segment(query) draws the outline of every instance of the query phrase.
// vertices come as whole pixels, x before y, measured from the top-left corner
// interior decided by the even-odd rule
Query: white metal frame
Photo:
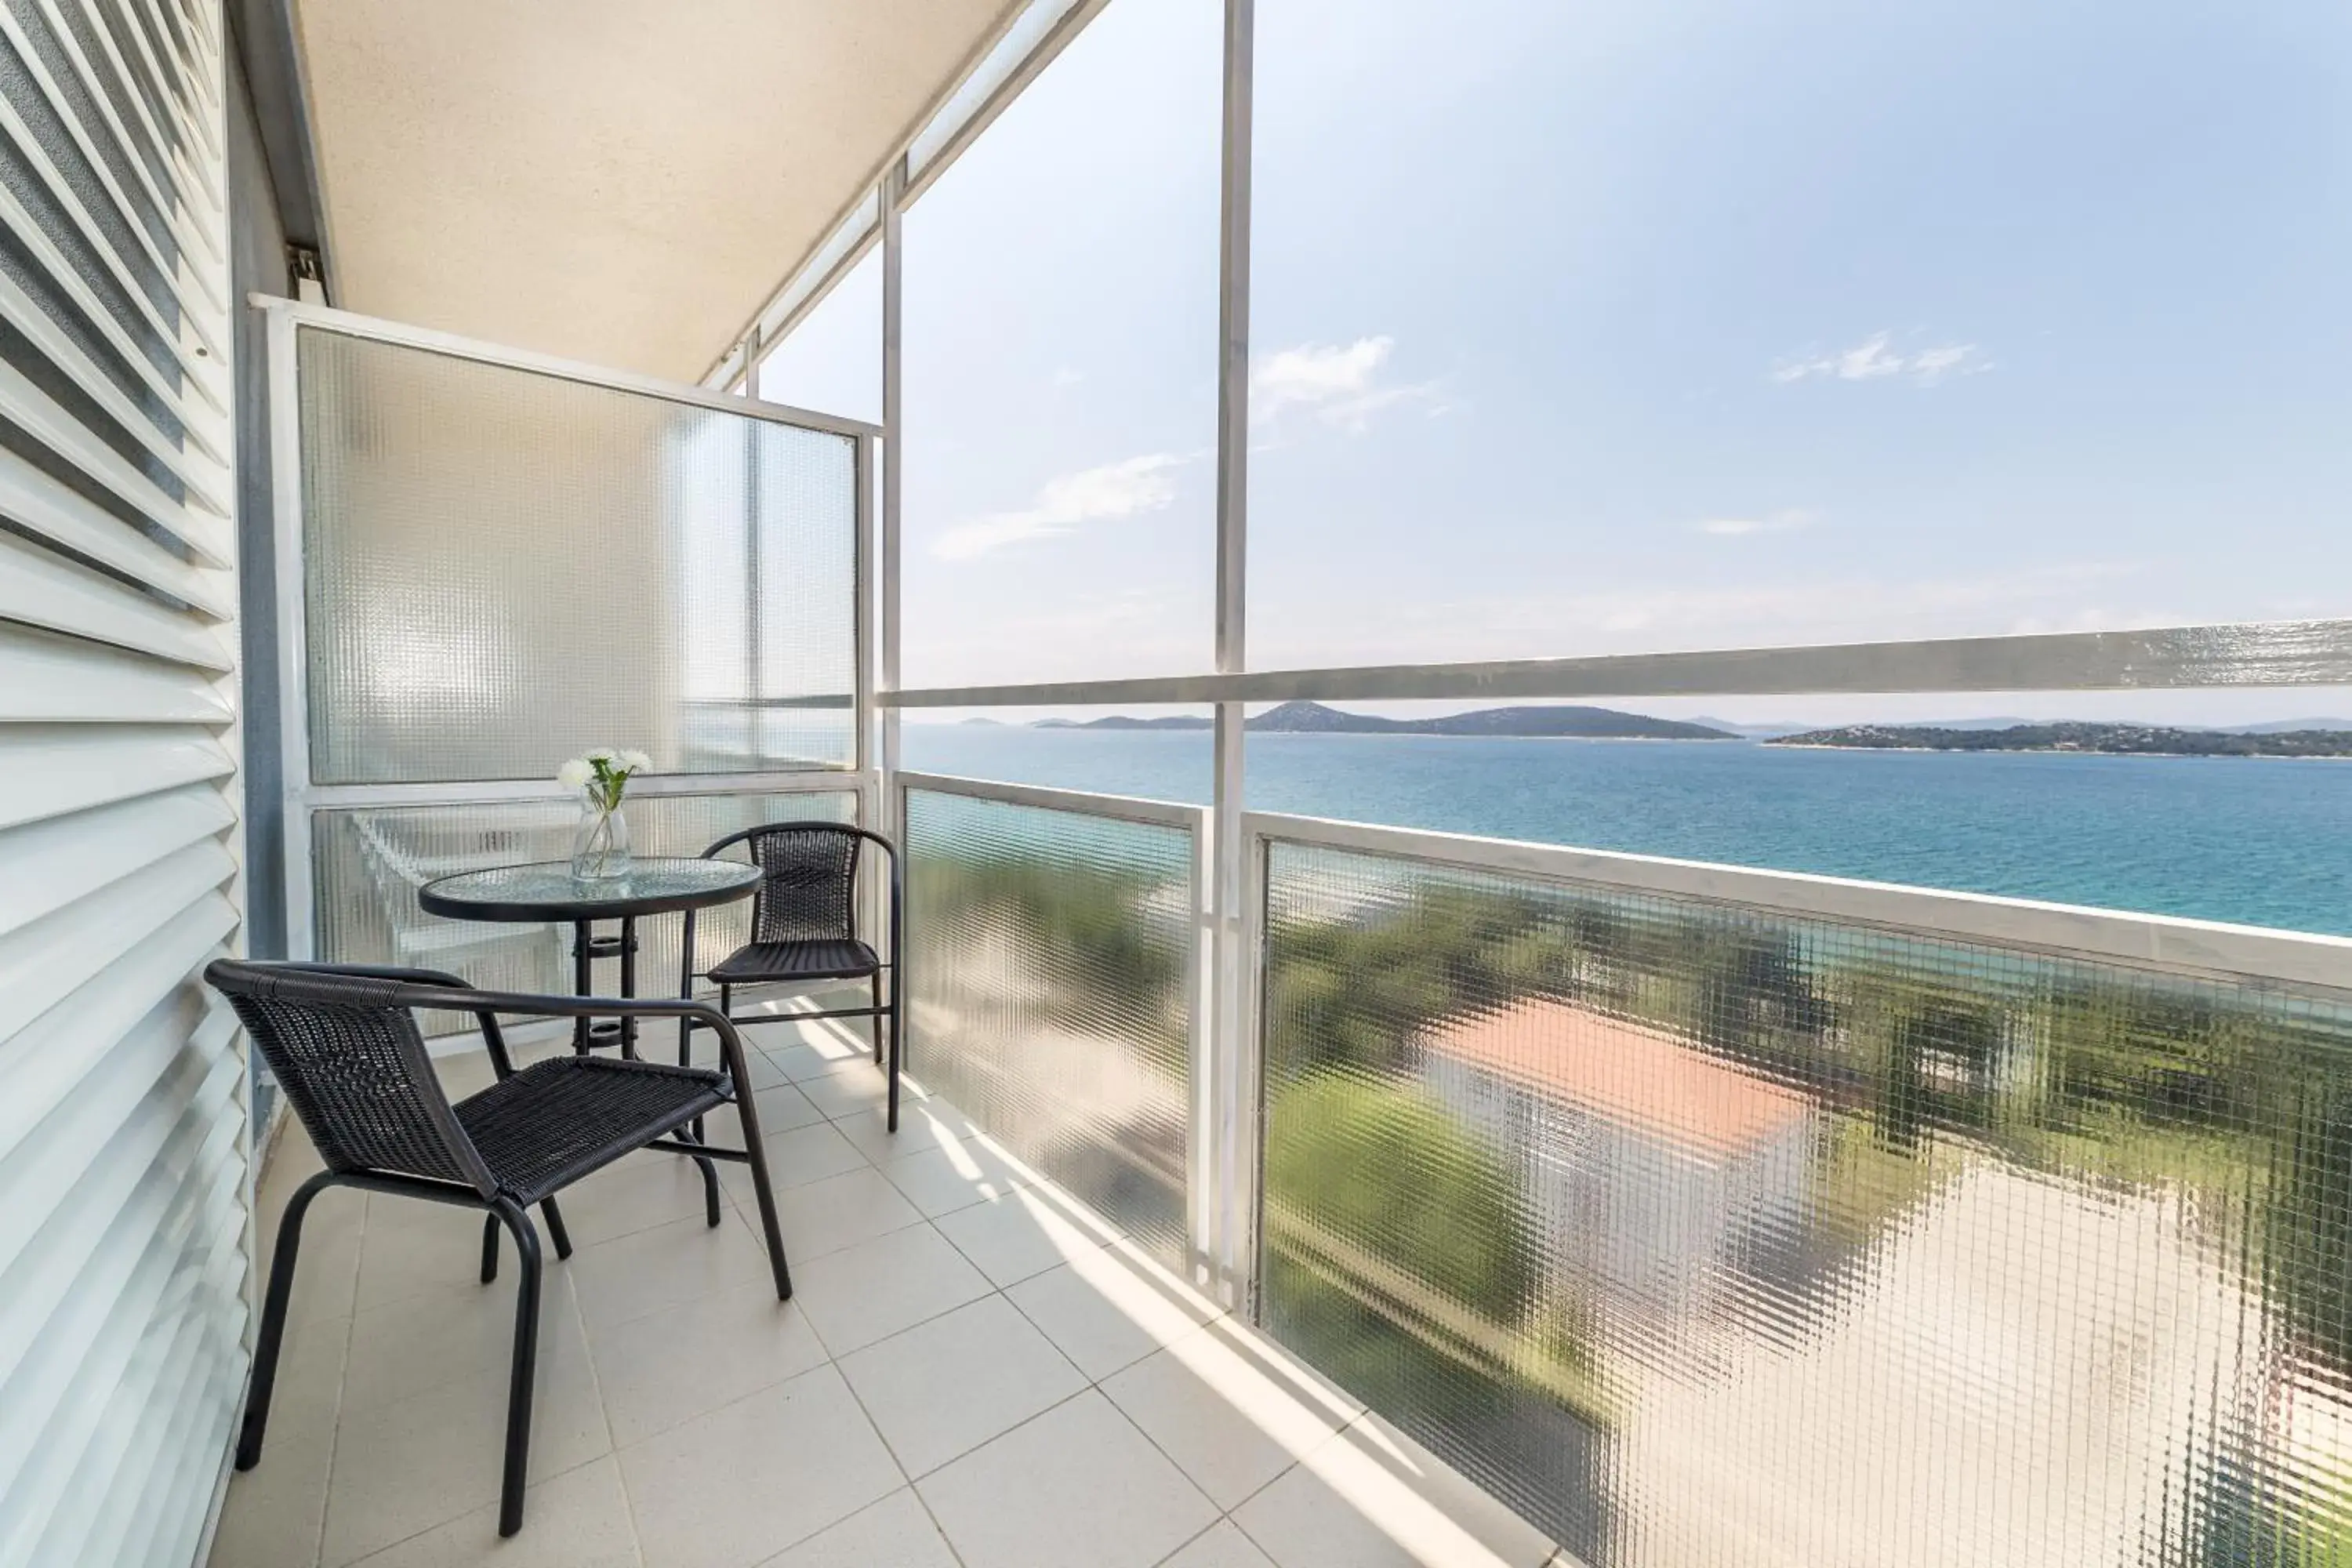
[[[2352,939],[1847,879],[1280,814],[1247,813],[1243,819],[1251,861],[1261,878],[1267,846],[1281,843],[1318,846],[1401,860],[1690,900],[1791,918],[2203,977],[2276,983],[2352,994]]]
[[[312,845],[312,814],[328,809],[566,801],[572,796],[551,779],[347,784],[315,783],[310,762],[307,605],[297,334],[304,327],[405,346],[701,408],[845,437],[855,444],[856,522],[854,605],[856,668],[851,702],[856,739],[853,765],[846,769],[653,775],[632,784],[641,797],[853,794],[861,824],[874,824],[882,805],[881,776],[870,753],[876,696],[870,677],[873,630],[868,602],[877,524],[870,481],[878,426],[509,348],[320,306],[256,294],[250,304],[267,312],[281,710],[280,742],[286,793],[284,872],[289,957],[316,957],[316,912]]]
[[[738,340],[710,373],[723,380],[774,347],[877,244],[882,250],[882,479],[877,533],[878,772],[885,832],[898,835],[907,785],[1115,816],[1114,798],[901,773],[899,714],[912,708],[1209,704],[1214,714],[1214,795],[1202,823],[1196,1001],[1193,1249],[1230,1302],[1248,1302],[1255,1280],[1262,1085],[1258,1057],[1265,846],[1279,837],[1686,896],[1800,914],[2189,972],[2251,975],[2319,986],[2352,987],[2352,943],[2242,928],[1502,841],[1250,814],[1244,809],[1245,704],[1292,700],[1511,700],[2100,690],[2352,685],[2352,619],[1346,668],[1251,670],[1245,653],[1251,189],[1255,0],[1225,0],[1223,93],[1214,670],[1180,677],[904,689],[900,656],[903,214],[1106,5],[1108,0],[1035,0],[1055,18],[1033,34],[1026,54],[973,101],[961,80],[934,110],[935,125],[963,116],[942,142],[926,125],[843,214],[874,205],[875,223],[846,245],[832,228],[752,320],[774,330]],[[924,139],[937,146],[919,169],[909,168],[909,149]],[[992,55],[1025,36],[1017,20],[992,46]]]
[[[904,830],[908,793],[920,791],[1078,816],[1171,828],[1186,834],[1192,846],[1187,898],[1194,926],[1182,985],[1188,1003],[1187,1231],[1193,1283],[1225,1295],[1229,1304],[1237,1304],[1246,1279],[1228,1255],[1235,1216],[1226,1211],[1242,1205],[1254,1185],[1237,1194],[1222,1163],[1231,1158],[1234,1143],[1222,1110],[1231,1088],[1231,1053],[1218,1049],[1219,1032],[1214,1012],[1220,927],[1213,886],[1216,872],[1214,812],[1195,805],[900,771],[892,784],[893,816]],[[919,1061],[910,1045],[908,1057],[919,1077]],[[911,1010],[902,1010],[902,1029],[912,1017]],[[908,847],[901,836],[894,839],[905,855]]]

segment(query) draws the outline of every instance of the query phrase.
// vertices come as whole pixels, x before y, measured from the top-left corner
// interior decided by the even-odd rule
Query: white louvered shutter
[[[241,1037],[196,976],[238,933],[233,486],[221,15],[215,0],[0,0],[0,1567],[190,1563],[216,1489],[247,1362],[247,1089]]]

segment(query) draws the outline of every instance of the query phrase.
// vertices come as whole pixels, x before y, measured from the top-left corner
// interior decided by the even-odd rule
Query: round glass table
[[[574,878],[568,860],[505,866],[454,874],[427,882],[418,890],[418,906],[427,913],[454,919],[514,922],[570,922],[572,926],[575,993],[593,994],[593,964],[596,958],[617,957],[621,964],[619,996],[635,995],[635,921],[640,917],[724,904],[752,895],[762,873],[749,862],[723,858],[637,858],[621,877],[594,879]],[[635,1057],[635,1019],[575,1023],[574,1049],[617,1043],[625,1056]],[[599,937],[593,932],[595,921],[616,920],[622,925],[619,936]]]

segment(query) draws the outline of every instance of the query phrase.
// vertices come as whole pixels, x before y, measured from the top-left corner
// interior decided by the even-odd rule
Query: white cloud
[[[1259,361],[1251,374],[1251,409],[1254,419],[1269,423],[1293,408],[1309,410],[1324,424],[1353,433],[1361,433],[1377,413],[1401,405],[1432,399],[1436,383],[1381,386],[1379,375],[1394,348],[1392,337],[1380,335],[1361,338],[1343,346],[1307,343],[1278,352]]]
[[[1836,353],[1801,356],[1781,362],[1771,373],[1773,381],[1785,384],[1819,376],[1852,381],[1868,381],[1907,375],[1916,384],[1929,385],[1949,374],[1975,374],[1991,367],[1979,359],[1976,343],[1949,343],[1925,348],[1908,354],[1892,350],[1892,333],[1881,331],[1855,346]]]
[[[1704,520],[1695,525],[1698,531],[1718,537],[1736,537],[1771,532],[1788,531],[1812,526],[1822,519],[1819,512],[1803,509],[1783,509],[1758,517],[1718,518]]]
[[[944,559],[966,559],[1015,543],[1067,533],[1087,523],[1127,519],[1167,508],[1175,499],[1175,471],[1184,460],[1174,454],[1153,453],[1057,477],[1042,487],[1033,506],[1020,510],[992,514],[950,528],[933,545],[931,553]]]

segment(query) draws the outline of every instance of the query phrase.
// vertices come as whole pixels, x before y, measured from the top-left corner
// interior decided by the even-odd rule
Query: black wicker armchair
[[[760,826],[722,837],[702,852],[708,859],[740,843],[763,876],[754,899],[751,941],[704,973],[695,971],[695,911],[685,913],[681,995],[690,997],[698,977],[719,984],[719,1012],[736,1023],[767,1021],[769,1015],[737,1016],[732,1010],[732,991],[739,986],[866,980],[871,1005],[795,1014],[793,1019],[868,1017],[873,1019],[875,1061],[883,1061],[887,1027],[887,1130],[896,1132],[898,1117],[903,966],[901,867],[898,848],[879,834],[838,823],[801,821]],[[856,908],[862,848],[869,841],[887,857],[887,959],[860,937]],[[690,1062],[690,1032],[705,1021],[692,1016],[680,1021],[680,1064]]]
[[[739,1159],[750,1164],[779,1299],[790,1299],[791,1284],[740,1035],[713,1009],[689,1002],[543,996],[477,991],[457,977],[430,971],[217,960],[205,978],[229,999],[328,1167],[296,1191],[286,1208],[274,1253],[236,1466],[250,1470],[260,1456],[305,1215],[318,1194],[335,1184],[486,1211],[480,1278],[495,1279],[500,1226],[512,1233],[520,1265],[499,1531],[511,1536],[522,1524],[542,1258],[529,1208],[541,1206],[560,1258],[572,1252],[554,1194],[635,1149],[667,1150],[696,1159],[704,1178],[708,1223],[722,1223],[713,1158]],[[692,1016],[720,1034],[722,1067],[717,1071],[569,1053],[515,1069],[499,1030],[499,1015]],[[470,1011],[478,1017],[497,1079],[488,1089],[453,1104],[443,1091],[413,1016],[415,1008]],[[712,1109],[736,1104],[746,1142],[741,1151],[706,1146],[687,1130]]]

